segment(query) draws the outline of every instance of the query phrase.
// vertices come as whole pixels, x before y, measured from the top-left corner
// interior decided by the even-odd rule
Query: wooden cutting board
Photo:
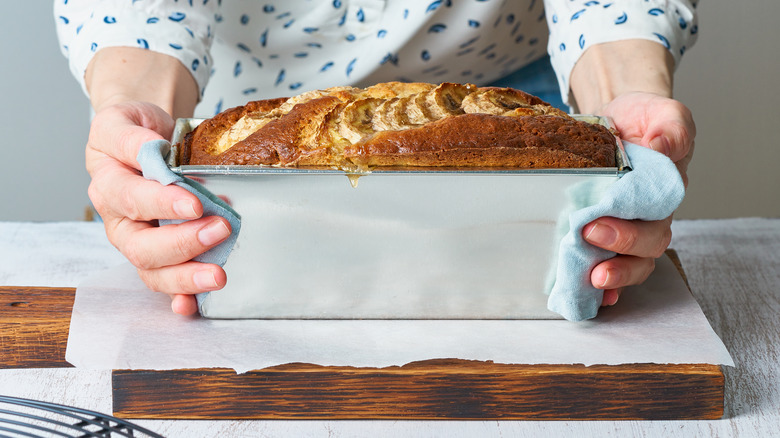
[[[498,419],[512,420],[719,419],[724,413],[724,375],[719,366],[707,364],[631,364],[608,366],[502,364],[453,358],[430,360],[383,368],[330,367],[299,363],[277,366],[238,375],[229,369],[199,369],[158,371],[116,370],[112,372],[114,415],[125,418],[174,419]],[[0,369],[67,367],[65,352],[75,288],[0,287]],[[669,252],[671,258],[682,272],[676,254]]]

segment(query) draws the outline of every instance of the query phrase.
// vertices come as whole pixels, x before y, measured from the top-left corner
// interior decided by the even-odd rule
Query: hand
[[[230,225],[223,217],[202,217],[202,207],[197,197],[177,186],[165,186],[141,177],[140,167],[135,158],[141,145],[148,140],[170,138],[173,128],[173,118],[162,109],[149,103],[129,102],[105,107],[98,110],[92,123],[86,150],[86,166],[92,179],[89,188],[89,196],[104,222],[107,235],[111,243],[120,250],[137,269],[142,280],[153,290],[168,293],[172,298],[172,311],[188,316],[197,312],[197,304],[193,294],[220,289],[226,284],[225,270],[216,265],[193,262],[192,258],[215,246],[230,235]],[[157,226],[157,219],[180,219],[189,221],[178,225]]]
[[[626,286],[639,284],[645,281],[655,267],[655,259],[661,256],[670,243],[672,217],[659,221],[630,221],[607,217],[597,219],[584,227],[583,236],[587,242],[619,254],[615,257],[601,263],[591,271],[591,281],[594,287],[605,290],[602,305],[612,305],[616,303],[622,290]],[[693,153],[696,128],[689,109],[679,102],[667,97],[649,93],[632,92],[619,96],[601,108],[598,113],[612,118],[623,140],[651,148],[666,155],[675,162],[687,188],[687,168]]]

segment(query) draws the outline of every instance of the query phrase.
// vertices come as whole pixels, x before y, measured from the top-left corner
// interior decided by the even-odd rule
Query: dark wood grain
[[[541,365],[514,365],[458,360],[429,360],[400,367],[376,368],[325,367],[303,364],[290,364],[237,375],[232,370],[210,369],[163,371],[114,371],[113,378],[115,415],[128,418],[231,419],[505,419],[530,420],[645,419],[717,419],[723,416],[723,373],[716,365],[676,365],[638,364],[613,366]]]
[[[7,287],[0,287],[0,368],[55,368],[72,366],[65,361],[65,355],[72,308],[75,295],[75,288]]]

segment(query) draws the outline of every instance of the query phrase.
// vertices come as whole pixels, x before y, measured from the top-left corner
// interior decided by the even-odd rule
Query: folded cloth
[[[585,225],[598,218],[608,216],[622,219],[659,220],[669,217],[683,200],[685,189],[682,179],[674,163],[665,155],[641,146],[624,142],[625,149],[631,163],[632,170],[610,185],[601,199],[593,205],[575,210],[568,215],[568,232],[563,236],[558,249],[557,268],[554,282],[548,300],[548,309],[559,314],[568,320],[579,321],[595,317],[602,301],[603,291],[592,286],[590,279],[591,270],[602,261],[614,257],[616,253],[596,247],[584,241],[582,231]],[[576,199],[578,194],[572,193],[572,197]],[[592,204],[585,199],[584,204]]]
[[[144,178],[156,181],[164,185],[174,184],[187,190],[195,195],[201,202],[203,209],[203,216],[221,216],[228,220],[232,231],[229,237],[223,242],[202,254],[196,256],[193,260],[205,263],[213,263],[223,267],[234,246],[240,231],[241,221],[240,215],[221,199],[213,194],[200,184],[190,179],[181,176],[170,170],[165,161],[171,147],[170,143],[165,140],[151,140],[142,145],[136,159],[141,166]],[[159,220],[160,225],[175,224],[186,222],[183,220]],[[206,294],[197,294],[199,305]]]

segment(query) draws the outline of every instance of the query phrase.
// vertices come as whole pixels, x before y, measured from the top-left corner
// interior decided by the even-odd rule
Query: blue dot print
[[[548,54],[561,86],[568,87],[569,71],[589,45],[614,38],[643,38],[660,42],[678,60],[695,42],[698,30],[695,7],[687,0],[618,2],[614,0],[564,0],[544,2],[537,0],[395,0],[390,6],[378,7],[380,0],[262,0],[255,2],[238,2],[228,9],[220,7],[222,0],[176,0],[168,2],[133,0],[116,1],[124,6],[88,10],[74,1],[54,0],[54,15],[61,52],[67,57],[77,54],[79,59],[71,59],[71,68],[80,82],[92,54],[107,46],[126,46],[159,51],[177,59],[193,73],[199,91],[203,92],[203,106],[213,110],[217,102],[226,107],[246,103],[246,95],[256,100],[288,94],[293,90],[315,90],[337,85],[356,85],[377,79],[431,82],[468,80],[481,86],[518,70]],[[211,50],[220,55],[212,59]]]
[[[186,18],[186,14],[185,14],[181,12],[175,12],[168,17],[169,20],[176,22],[180,22]]]
[[[354,68],[357,58],[355,58],[351,60],[347,66],[346,71],[346,75],[348,78],[351,74]]]

